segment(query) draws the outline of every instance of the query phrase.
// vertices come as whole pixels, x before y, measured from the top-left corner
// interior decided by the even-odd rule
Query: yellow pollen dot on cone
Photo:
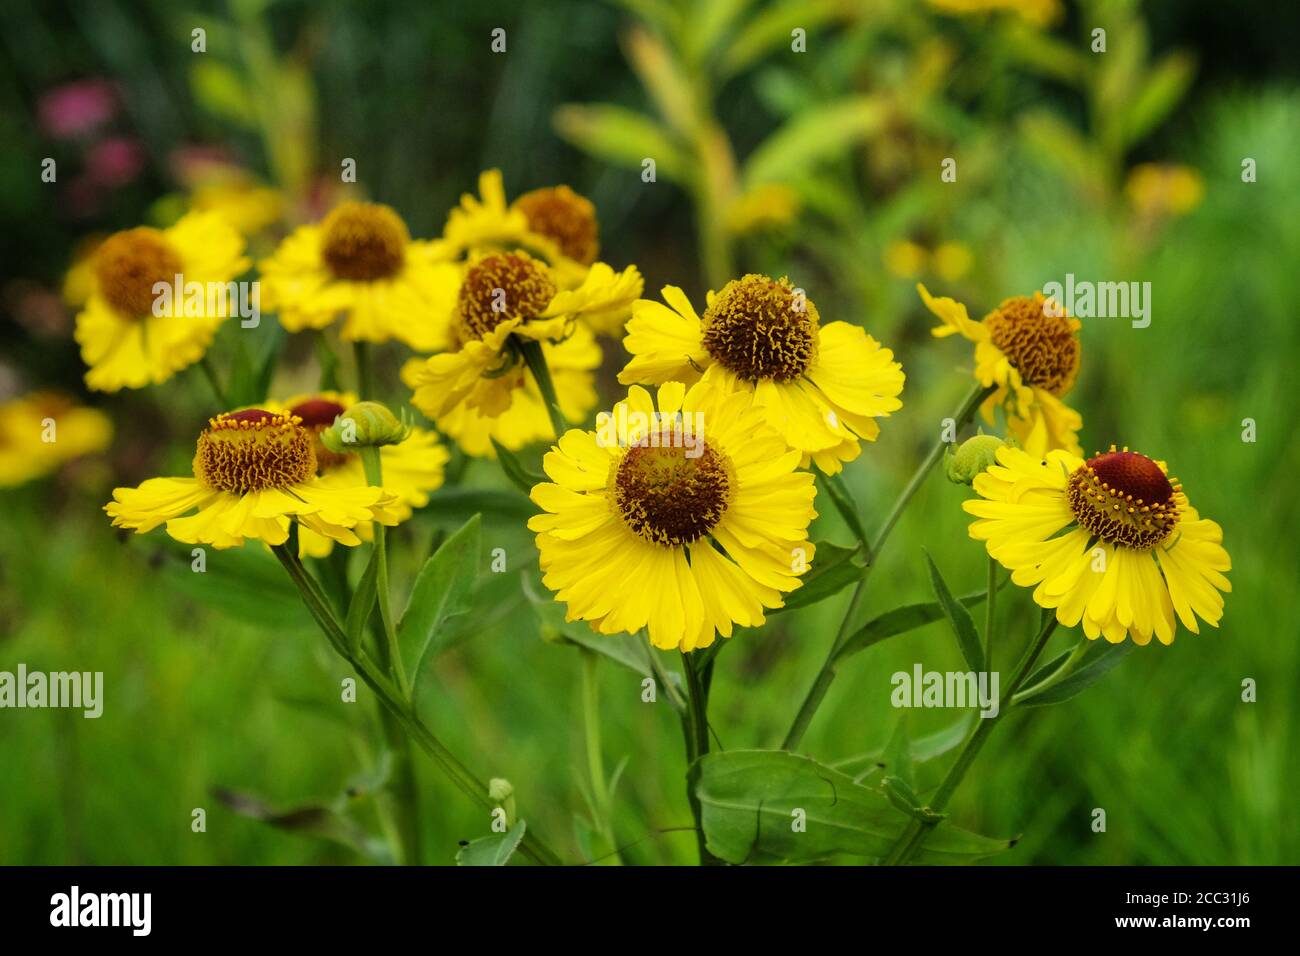
[[[565,256],[585,265],[595,262],[599,250],[597,222],[594,205],[587,199],[566,186],[562,186],[534,190],[519,197],[514,204],[526,217],[530,230],[555,241]]]
[[[513,319],[526,321],[544,312],[558,291],[557,286],[545,264],[522,252],[492,254],[479,260],[468,269],[458,294],[459,336],[464,340],[481,338],[502,322]]]
[[[312,437],[296,416],[272,413],[261,409],[250,409],[222,415],[210,420],[209,427],[199,437],[193,462],[194,476],[211,488],[240,494],[268,488],[283,488],[309,480],[315,475],[317,466]]]
[[[94,271],[99,289],[107,302],[117,311],[132,318],[140,318],[152,313],[155,298],[154,287],[159,281],[171,286],[182,269],[181,259],[160,230],[146,227],[140,227],[116,233],[104,241],[94,253]]]
[[[1078,523],[1090,533],[1111,544],[1141,550],[1152,548],[1169,536],[1180,519],[1176,495],[1179,488],[1176,482],[1171,482],[1155,462],[1143,455],[1127,451],[1112,451],[1092,457],[1071,475],[1067,485],[1067,499]]]
[[[331,211],[322,224],[321,257],[336,278],[351,281],[373,281],[390,278],[398,274],[404,265],[406,247],[409,242],[409,232],[405,223],[395,211],[386,205],[355,202],[344,202]]]
[[[751,274],[728,283],[716,295],[702,317],[704,346],[715,360],[745,380],[754,381],[767,379],[782,383],[795,381],[810,367],[818,353],[819,316],[815,305],[785,278],[774,280],[766,276]]]
[[[1027,385],[1038,386],[1057,396],[1064,394],[1073,385],[1079,369],[1080,357],[1080,343],[1067,317],[1052,315],[1044,311],[1044,301],[1039,297],[1022,296],[1007,299],[983,320],[993,344],[1005,354]]]
[[[704,444],[699,456],[689,457],[684,447],[671,445],[666,442],[661,445],[642,444],[629,448],[617,468],[614,482],[613,501],[616,510],[631,530],[649,542],[669,546],[689,544],[708,534],[725,514],[731,498],[732,469],[726,455]]]

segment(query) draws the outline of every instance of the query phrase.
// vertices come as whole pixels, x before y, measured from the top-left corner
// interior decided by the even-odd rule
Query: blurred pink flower
[[[70,139],[83,135],[110,120],[117,110],[117,98],[111,83],[105,79],[94,78],[67,83],[50,89],[40,97],[37,107],[39,124],[46,135],[56,139]]]
[[[115,188],[127,184],[136,178],[143,168],[145,160],[144,152],[139,143],[133,139],[119,136],[104,139],[91,147],[86,158],[86,172],[95,183],[108,188]]]

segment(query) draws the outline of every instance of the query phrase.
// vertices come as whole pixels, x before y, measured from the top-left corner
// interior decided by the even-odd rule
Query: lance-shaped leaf
[[[756,148],[745,164],[744,183],[748,188],[766,182],[786,182],[804,172],[814,164],[831,156],[840,156],[847,148],[879,131],[888,119],[890,111],[885,101],[875,96],[861,95],[831,102],[806,111],[789,121]]]
[[[1029,686],[1012,699],[1015,706],[1043,706],[1062,702],[1075,696],[1101,678],[1133,651],[1135,645],[1129,639],[1119,644],[1112,644],[1101,638],[1091,642],[1072,669],[1061,674],[1050,676],[1044,682]]]
[[[955,599],[930,555],[926,552],[925,554],[932,586],[942,610],[952,629],[961,650],[971,670],[978,672],[984,670],[984,653],[972,618],[965,605]]]
[[[801,578],[802,587],[785,595],[784,607],[768,610],[768,616],[796,608],[808,606],[828,598],[861,578],[864,568],[857,558],[860,549],[843,547],[826,542],[818,542],[815,546],[815,555],[808,570]]]
[[[836,654],[836,663],[876,643],[937,621],[945,615],[939,602],[929,602],[901,606],[872,619],[847,638]],[[965,608],[976,606],[986,598],[988,592],[982,591],[963,596],[958,600]]]
[[[843,854],[879,859],[887,854],[908,822],[908,817],[883,790],[854,783],[850,776],[803,756],[783,751],[744,750],[707,754],[691,767],[692,786],[701,808],[701,820],[710,853],[734,865],[773,862],[812,862]],[[945,823],[937,825],[915,860],[932,863],[962,863],[1003,852],[1012,841],[988,838]]]
[[[427,560],[417,577],[397,629],[399,646],[408,672],[417,683],[423,663],[448,619],[470,611],[474,582],[479,569],[480,537],[480,517],[476,515],[444,542],[435,554]]]
[[[547,478],[528,469],[517,455],[499,443],[495,438],[490,438],[503,471],[510,480],[527,495],[535,485],[546,482]]]

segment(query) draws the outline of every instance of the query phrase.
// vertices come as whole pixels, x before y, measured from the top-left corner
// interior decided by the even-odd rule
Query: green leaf
[[[827,475],[821,474],[819,478],[829,497],[846,524],[868,554],[870,547],[868,539],[860,520],[857,507],[839,475]]]
[[[348,607],[345,622],[345,629],[350,647],[354,650],[360,646],[366,624],[374,607],[377,595],[376,587],[378,566],[376,549],[372,546],[369,560]]]
[[[479,568],[481,527],[480,517],[476,515],[444,542],[435,554],[427,560],[418,575],[397,628],[403,661],[414,683],[418,683],[424,660],[441,636],[440,632],[448,619],[471,610],[473,587]]]
[[[882,788],[892,804],[904,813],[926,823],[941,821],[946,815],[935,812],[924,806],[908,782],[896,776],[888,775],[882,779]]]
[[[907,823],[907,817],[883,790],[854,783],[851,777],[804,756],[781,751],[741,750],[707,754],[691,766],[692,785],[701,808],[701,820],[709,852],[732,864],[771,862],[814,862],[841,853],[879,859],[889,851]],[[1003,852],[1011,841],[991,839],[942,822],[935,828],[916,860],[933,863],[961,863]],[[803,811],[805,826],[801,833],[793,827],[797,810]]]
[[[219,787],[214,789],[214,796],[229,809],[238,815],[259,821],[279,830],[331,840],[344,845],[376,862],[392,863],[391,854],[383,842],[370,836],[361,826],[334,807],[318,803],[306,804],[278,811],[256,796]]]
[[[431,494],[428,503],[423,511],[431,516],[450,517],[466,520],[475,515],[479,515],[513,521],[525,521],[537,513],[537,508],[531,501],[518,495],[514,490],[471,488],[461,486],[451,487],[444,486]]]
[[[941,607],[953,631],[963,655],[972,671],[979,672],[984,669],[984,655],[979,636],[970,613],[963,604],[955,599],[929,553],[925,552],[931,584]]]
[[[802,586],[786,595],[783,607],[769,610],[768,616],[801,607],[809,606],[834,595],[848,585],[857,582],[863,574],[863,565],[854,559],[859,553],[859,548],[847,548],[826,542],[816,542],[815,555],[808,570],[801,578]]]
[[[884,763],[891,776],[895,777],[910,787],[915,785],[913,773],[913,761],[907,724],[906,711],[902,711],[883,756]]]
[[[782,48],[789,49],[793,28],[803,28],[810,35],[821,25],[836,19],[849,18],[855,14],[851,7],[842,0],[783,0],[754,11],[743,19],[743,27],[733,32],[735,38],[726,49],[722,59],[721,70],[724,75],[732,75],[748,67],[772,51]]]
[[[1123,117],[1123,146],[1127,147],[1139,141],[1166,118],[1186,93],[1193,79],[1195,63],[1190,55],[1183,53],[1171,53],[1165,57],[1148,73],[1137,94],[1130,99]]]
[[[759,145],[744,165],[744,184],[750,188],[761,183],[786,181],[804,172],[812,165],[828,157],[842,154],[845,149],[881,130],[887,120],[889,111],[884,101],[874,96],[857,96],[836,101],[805,111],[789,121]]]
[[[938,620],[945,615],[938,601],[900,606],[873,619],[861,627],[848,638],[836,654],[837,663],[851,655],[885,639],[916,629]],[[982,591],[963,596],[959,599],[961,604],[967,608],[976,606],[986,598],[988,592]]]
[[[687,175],[691,165],[682,149],[664,127],[644,115],[622,107],[610,105],[571,105],[561,106],[554,114],[554,126],[561,137],[585,152],[615,165],[640,169],[645,158],[655,160],[657,176],[680,183]]]
[[[457,866],[504,866],[520,844],[525,833],[526,823],[521,818],[508,831],[475,840],[463,845],[456,855]]]
[[[1048,678],[1047,683],[1028,687],[1013,698],[1014,706],[1043,706],[1062,702],[1068,700],[1096,682],[1132,652],[1135,646],[1130,639],[1118,644],[1111,644],[1103,639],[1092,641],[1073,669],[1063,676]]]
[[[305,612],[298,593],[275,558],[264,548],[253,546],[220,550],[201,546],[173,546],[170,541],[163,550],[168,556],[162,572],[167,588],[208,605],[239,620],[267,627],[309,627],[311,619]],[[203,551],[204,572],[195,571],[195,551]]]
[[[546,482],[548,478],[527,469],[514,453],[502,445],[494,438],[490,438],[504,473],[525,495],[529,494],[535,485]]]

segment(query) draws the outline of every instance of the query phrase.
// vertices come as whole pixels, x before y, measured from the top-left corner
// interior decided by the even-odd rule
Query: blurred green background
[[[649,296],[670,282],[696,296],[745,271],[789,274],[827,318],[859,322],[898,355],[908,376],[903,405],[846,475],[872,531],[969,385],[970,352],[963,342],[932,339],[913,284],[966,301],[974,315],[1063,277],[1152,283],[1152,325],[1084,320],[1082,376],[1068,400],[1083,413],[1086,450],[1122,443],[1169,462],[1197,509],[1221,523],[1234,564],[1223,627],[1137,650],[1103,681],[1068,703],[1016,716],[991,740],[951,808],[961,826],[1022,840],[996,864],[1268,864],[1300,862],[1300,831],[1287,816],[1300,782],[1300,660],[1293,421],[1300,293],[1298,19],[1294,5],[1150,2],[628,0],[624,3],[42,2],[11,0],[0,36],[0,207],[4,208],[0,398],[56,387],[110,413],[117,433],[110,451],[0,494],[0,669],[104,671],[104,717],[52,710],[0,712],[0,863],[340,863],[375,858],[357,828],[373,829],[372,790],[380,767],[372,707],[337,703],[342,671],[265,555],[210,552],[206,576],[163,534],[123,540],[99,510],[115,486],[187,471],[193,437],[211,409],[203,381],[186,373],[156,389],[105,396],[85,393],[63,278],[86,237],[173,218],[197,198],[193,169],[207,160],[276,191],[284,208],[251,239],[263,255],[286,226],[328,209],[343,158],[355,158],[362,191],[399,209],[417,237],[433,236],[482,168],[501,167],[509,194],[565,181],[597,204],[604,260],[641,267]],[[574,861],[610,852],[589,821],[578,650],[543,640],[523,583],[537,588],[527,504],[488,462],[471,462],[462,480],[395,533],[399,594],[436,536],[484,510],[484,548],[505,547],[512,573],[493,577],[436,661],[419,705],[428,722],[479,774],[509,778],[528,824]],[[668,706],[641,703],[639,675],[606,662],[599,674],[605,765],[624,764],[611,823],[627,863],[694,862],[689,822],[680,731]],[[734,639],[719,657],[710,716],[725,748],[776,747],[825,654],[848,601],[846,593]],[[931,669],[965,668],[942,624],[859,654],[844,668],[801,747],[824,761],[866,766],[896,730],[888,675],[922,660]],[[864,615],[929,596],[921,547],[936,555],[955,591],[982,587],[986,559],[965,534],[961,489],[934,475],[904,518],[870,584]],[[488,824],[446,781],[420,765],[424,859],[443,864]],[[311,834],[234,813],[217,790],[252,795],[277,810],[325,806]],[[1027,594],[1005,590],[1000,661],[1018,654],[1036,619]],[[314,375],[311,347],[292,342],[283,382]],[[912,711],[913,737],[952,725],[952,713]],[[850,535],[825,504],[815,537],[848,544]],[[607,344],[606,397],[622,356]],[[42,158],[58,160],[58,182],[40,182]],[[957,159],[957,182],[940,182],[943,158]],[[109,104],[78,126],[77,104]],[[922,785],[936,783],[942,760],[921,767]],[[642,181],[643,157],[656,157],[657,182]],[[190,830],[195,807],[207,809],[207,832]],[[1241,701],[1243,679],[1258,682],[1258,702]],[[1091,831],[1093,808],[1106,809],[1107,832]],[[496,27],[506,29],[507,52],[489,50]],[[206,30],[206,53],[191,51],[194,28]],[[1092,52],[1094,28],[1106,29],[1106,52]],[[1242,182],[1243,159],[1255,160],[1257,182]],[[395,347],[380,357],[393,372],[403,357]]]

